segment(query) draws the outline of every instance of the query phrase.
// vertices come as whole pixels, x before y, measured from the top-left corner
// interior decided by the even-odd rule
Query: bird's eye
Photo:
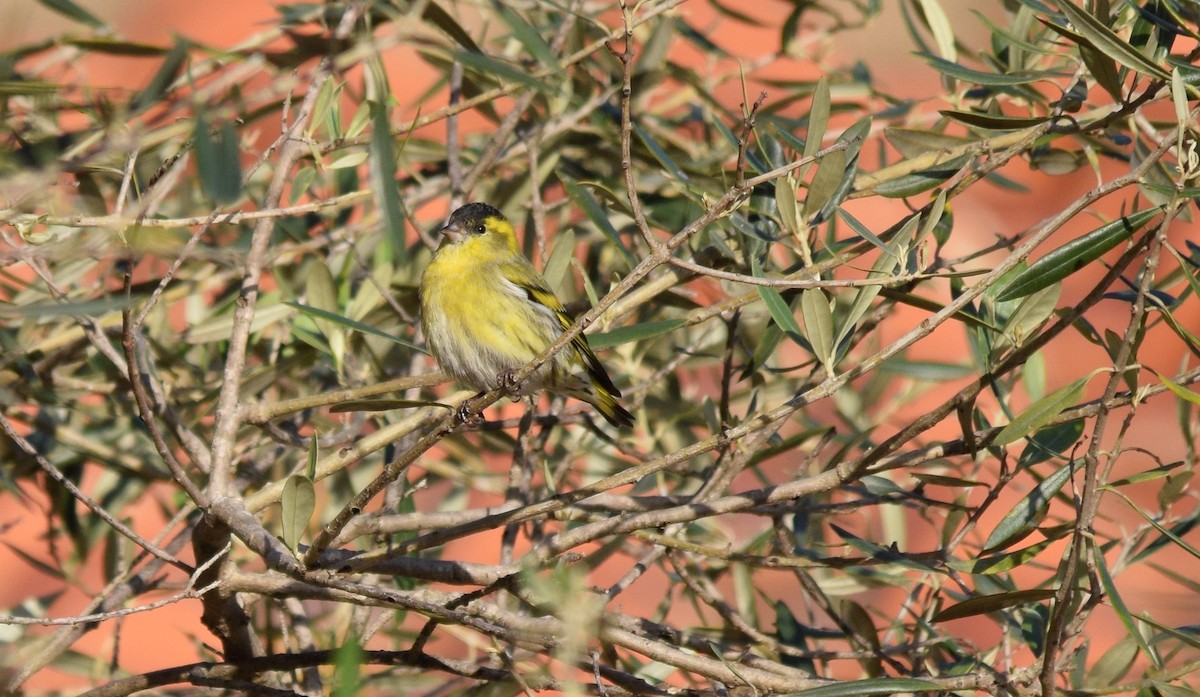
[[[476,226],[475,231],[480,234],[484,233],[486,229],[484,225],[480,224]]]

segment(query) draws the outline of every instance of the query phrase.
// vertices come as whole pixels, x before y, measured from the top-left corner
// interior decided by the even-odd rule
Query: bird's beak
[[[462,242],[465,238],[464,233],[455,225],[445,225],[440,231],[441,235],[448,239],[452,243],[457,244]]]

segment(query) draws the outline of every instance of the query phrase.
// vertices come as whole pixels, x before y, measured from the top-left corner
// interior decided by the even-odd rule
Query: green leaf
[[[909,678],[878,678],[874,679],[843,681],[791,693],[787,693],[788,697],[849,697],[879,695],[890,695],[900,693],[919,693],[944,691],[946,687],[932,682]]]
[[[970,159],[970,155],[964,155],[935,164],[927,168],[906,174],[895,179],[880,182],[873,187],[874,192],[887,198],[902,198],[915,195],[937,187],[957,173]]]
[[[1117,70],[1115,61],[1091,45],[1084,43],[1079,43],[1079,49],[1086,68],[1090,71],[1092,77],[1110,96],[1117,103],[1122,103],[1124,99],[1121,83],[1120,75]]]
[[[427,351],[408,341],[384,332],[364,323],[353,320],[339,314],[294,301],[286,301],[283,305],[292,307],[313,318],[327,320],[359,332],[383,338],[405,347],[425,353]]]
[[[339,309],[337,293],[332,275],[327,265],[321,259],[313,259],[308,265],[305,277],[305,292],[308,306],[323,311],[328,314],[336,314]],[[328,338],[335,325],[326,318],[313,316],[317,328]]]
[[[939,114],[968,125],[994,130],[1019,130],[1036,126],[1048,121],[1051,117],[1020,117],[993,115],[976,112],[955,110],[939,110]]]
[[[610,241],[626,262],[629,268],[636,266],[637,260],[627,247],[610,220],[607,213],[588,188],[573,180],[563,178],[563,184],[567,194],[575,204]]]
[[[570,266],[570,260],[574,257],[576,244],[576,235],[571,229],[560,229],[555,238],[554,244],[545,262],[542,275],[551,289],[561,289],[567,270]]]
[[[879,370],[893,374],[902,375],[916,380],[933,381],[938,382],[962,379],[976,374],[976,368],[969,364],[944,363],[935,361],[921,361],[892,358],[880,365]]]
[[[1009,572],[1013,569],[1028,563],[1044,552],[1055,540],[1047,539],[1016,551],[989,555],[962,560],[957,559],[947,562],[947,566],[955,570],[976,575],[995,575]]]
[[[784,229],[791,235],[798,236],[805,234],[804,226],[800,219],[797,203],[797,180],[790,175],[786,175],[775,181],[775,198],[779,216]]]
[[[845,339],[856,327],[860,320],[870,308],[871,303],[882,292],[882,284],[863,286],[857,290],[853,303],[845,318],[834,342],[835,346],[840,346]],[[867,279],[881,279],[888,278],[900,263],[900,259],[894,247],[885,245],[881,254],[877,258],[868,274]],[[899,246],[899,240],[910,239],[919,221],[919,216],[913,215],[893,238],[895,246]],[[850,346],[846,346],[844,350],[848,350]]]
[[[1061,284],[1054,284],[1025,297],[1017,308],[1008,318],[1001,336],[997,340],[993,348],[993,355],[998,355],[1009,347],[1021,347],[1053,313],[1062,290]]]
[[[643,127],[635,123],[633,126],[634,131],[642,142],[650,151],[655,158],[675,179],[681,182],[685,182],[689,181],[689,177],[682,170],[674,160]]]
[[[1128,215],[1094,230],[1052,251],[1033,263],[1003,288],[997,297],[998,301],[1008,301],[1023,297],[1043,289],[1073,274],[1132,236],[1138,230],[1161,211],[1161,207],[1155,207]]]
[[[130,111],[137,112],[158,103],[165,94],[175,80],[188,56],[189,43],[180,37],[164,59],[159,69],[145,88],[133,96],[130,102]]]
[[[1011,510],[1004,517],[997,525],[984,543],[984,550],[992,550],[1008,546],[1019,541],[1035,529],[1044,518],[1048,510],[1049,503],[1071,476],[1078,461],[1073,461],[1061,467],[1044,479]]]
[[[364,661],[364,651],[359,642],[353,637],[347,636],[345,643],[336,650],[334,661],[334,673],[331,697],[355,697],[361,693],[362,687],[361,667]]]
[[[1084,422],[1081,418],[1071,421],[1043,428],[1030,437],[1018,461],[1018,468],[1023,469],[1045,461],[1054,456],[1062,454],[1076,442],[1082,434],[1084,427]]]
[[[557,60],[549,44],[542,38],[541,33],[527,22],[509,7],[508,4],[493,0],[492,4],[494,9],[509,27],[513,35],[543,67],[557,67]]]
[[[397,189],[396,178],[396,157],[387,109],[382,103],[371,101],[370,105],[372,126],[369,165],[371,186],[387,237],[390,241],[393,257],[399,266],[406,260],[407,252],[404,241],[406,218],[404,208]]]
[[[190,344],[199,344],[227,340],[231,333],[234,319],[232,311],[213,316],[202,322],[189,328],[183,335],[184,341]],[[278,303],[260,302],[251,323],[251,332],[256,332],[292,316],[294,310],[285,303]]]
[[[756,289],[767,308],[768,312],[777,326],[788,336],[807,348],[807,341],[803,339],[803,333],[794,316],[791,308],[778,291],[771,287],[765,286],[757,286]]]
[[[991,443],[995,445],[1008,445],[1045,426],[1064,410],[1082,398],[1085,386],[1090,376],[1079,379],[1055,391],[1035,402],[1000,431]]]
[[[1095,662],[1083,683],[1084,687],[1096,691],[1107,691],[1120,682],[1123,677],[1127,674],[1137,656],[1138,650],[1138,644],[1129,638],[1115,644],[1100,657]]]
[[[308,523],[315,508],[315,493],[312,481],[305,475],[292,475],[286,481],[281,496],[282,520],[282,536],[285,543],[295,554],[298,550],[298,546],[307,529]]]
[[[167,53],[168,49],[154,45],[117,39],[109,37],[92,37],[82,38],[68,37],[61,42],[66,45],[71,45],[83,50],[110,55],[137,57],[159,56]]]
[[[954,30],[944,9],[938,0],[916,0],[921,12],[921,16],[932,34],[941,57],[949,61],[955,61],[957,57],[957,48]]]
[[[128,298],[121,296],[87,301],[37,303],[26,305],[17,305],[0,302],[0,315],[11,315],[41,318],[46,318],[60,316],[97,316],[134,307],[146,298],[139,296]]]
[[[70,0],[38,0],[39,3],[51,10],[68,18],[88,25],[95,28],[101,28],[105,26],[105,23],[94,15]]]
[[[232,123],[227,122],[222,125],[215,140],[203,115],[199,113],[196,120],[194,135],[194,147],[203,190],[207,196],[218,203],[227,204],[235,202],[241,197],[242,181],[240,163],[239,140]]]
[[[54,82],[38,80],[0,80],[0,96],[43,96],[57,93],[60,89],[69,89],[65,86]]]
[[[687,321],[683,319],[672,319],[642,323],[588,336],[587,340],[591,348],[598,350],[626,343],[642,341],[651,338],[666,334],[686,325]]]
[[[1033,589],[988,595],[972,598],[939,611],[930,621],[937,623],[1004,610],[1011,607],[1033,603],[1053,598],[1057,592],[1052,589]]]
[[[1179,384],[1174,382],[1160,373],[1154,370],[1155,374],[1164,385],[1170,391],[1180,398],[1188,402],[1195,404],[1200,405],[1200,393],[1194,392]]]
[[[1092,551],[1095,568],[1105,590],[1107,604],[1111,607],[1122,623],[1130,636],[1138,645],[1144,654],[1151,662],[1154,668],[1161,670],[1163,666],[1161,657],[1148,645],[1115,584],[1109,570],[1100,545],[1093,539]]]
[[[847,164],[847,155],[845,151],[840,150],[828,153],[818,162],[818,168],[806,195],[803,206],[804,219],[812,221],[834,198],[846,174]]]
[[[910,159],[930,153],[966,146],[976,141],[976,139],[953,136],[925,130],[897,127],[893,126],[884,129],[884,134],[887,140],[901,155],[905,159]]]
[[[430,22],[443,31],[464,49],[477,54],[482,52],[471,36],[439,3],[430,2],[423,5],[422,19]]]
[[[1107,56],[1133,70],[1159,80],[1168,81],[1171,75],[1123,40],[1114,32],[1085,10],[1076,6],[1069,0],[1058,3],[1060,9],[1071,22],[1079,33],[1083,37],[1093,46]]]
[[[1009,74],[994,73],[974,70],[936,56],[925,54],[921,56],[937,71],[949,77],[973,84],[993,87],[1024,85],[1038,80],[1052,78],[1053,74],[1033,72]]]
[[[930,571],[932,567],[928,564],[921,561],[892,547],[883,546],[863,539],[836,525],[830,524],[830,528],[844,540],[854,549],[875,560],[886,563],[893,564],[909,569],[925,572]]]
[[[834,340],[833,319],[828,298],[820,287],[803,290],[801,297],[801,310],[807,331],[806,336],[811,344],[816,355],[831,375],[834,371],[834,358],[833,354]]]
[[[831,97],[828,76],[822,76],[816,84],[812,96],[812,100],[808,116],[808,126],[802,156],[806,158],[814,156],[822,147],[824,135],[826,131],[831,112]],[[806,172],[812,164],[801,166],[796,175],[797,180],[803,179]]]
[[[515,83],[541,91],[546,88],[545,82],[536,78],[530,73],[521,68],[483,54],[465,51],[461,51],[454,54],[454,60],[481,77],[488,78],[498,83],[502,83],[506,81]]]

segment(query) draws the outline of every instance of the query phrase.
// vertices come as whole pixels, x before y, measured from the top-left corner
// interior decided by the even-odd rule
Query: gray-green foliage
[[[0,473],[4,518],[47,515],[53,536],[12,546],[20,561],[66,585],[82,565],[103,562],[106,587],[73,623],[35,634],[61,587],[34,588],[0,620],[10,650],[0,677],[14,691],[39,670],[81,671],[101,685],[112,654],[67,651],[83,633],[163,597],[146,593],[161,578],[217,637],[222,664],[108,685],[111,695],[168,683],[349,693],[437,694],[490,683],[494,690],[647,695],[687,684],[695,694],[881,694],[942,691],[1190,694],[1199,689],[1194,607],[1164,615],[1128,572],[1186,598],[1196,595],[1195,439],[1200,247],[1195,241],[1197,17],[1195,2],[976,2],[977,15],[940,0],[737,3],[713,0],[454,2],[448,0],[280,5],[277,22],[235,49],[126,42],[99,17],[66,0],[41,3],[77,23],[57,40],[7,49],[0,71],[6,145],[0,157]],[[502,400],[475,426],[454,421],[464,395],[442,386],[418,333],[416,288],[447,205],[488,200],[522,228],[525,247],[587,330],[639,422],[632,432],[611,433],[581,403],[538,401],[532,419]],[[850,32],[894,32],[903,26],[927,71],[921,100],[897,97],[872,79],[871,65],[821,53]],[[125,92],[95,91],[65,65],[101,54],[157,63],[150,82]],[[1046,210],[1045,219],[979,215],[996,191]],[[1124,632],[1091,646],[1098,620],[1115,613]],[[741,45],[727,29],[769,30],[772,45]],[[404,88],[419,66],[435,76],[424,94]]]

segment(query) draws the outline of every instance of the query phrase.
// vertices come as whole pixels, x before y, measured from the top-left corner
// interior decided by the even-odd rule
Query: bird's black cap
[[[500,210],[487,203],[475,202],[463,205],[453,212],[447,222],[445,228],[463,231],[468,231],[472,230],[485,220],[492,217],[505,218]]]

